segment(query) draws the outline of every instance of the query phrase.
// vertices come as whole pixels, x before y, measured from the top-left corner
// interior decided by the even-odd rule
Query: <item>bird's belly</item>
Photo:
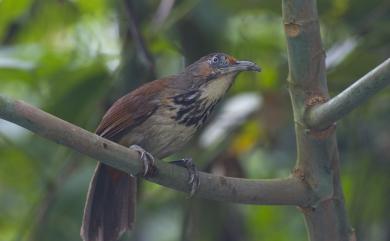
[[[120,144],[127,146],[130,146],[135,144],[140,146],[157,158],[161,159],[178,151],[184,147],[195,133],[196,128],[191,126],[187,126],[180,124],[172,118],[170,113],[156,113],[139,126],[133,129],[121,139]]]

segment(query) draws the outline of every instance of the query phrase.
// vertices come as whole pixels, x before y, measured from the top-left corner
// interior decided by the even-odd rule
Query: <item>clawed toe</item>
[[[186,168],[188,172],[189,177],[188,179],[188,183],[190,186],[190,197],[194,196],[200,184],[199,173],[191,158],[187,158],[170,162],[175,165],[181,166]]]
[[[130,146],[130,148],[138,152],[140,156],[140,158],[143,162],[144,167],[143,176],[147,176],[149,174],[155,163],[155,159],[153,156],[153,155],[146,151],[141,147],[137,145],[134,145]]]

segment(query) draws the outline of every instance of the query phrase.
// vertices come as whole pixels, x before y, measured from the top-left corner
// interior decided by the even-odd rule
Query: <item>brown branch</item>
[[[89,132],[81,128],[69,123],[21,101],[15,101],[0,95],[0,118],[4,119],[19,125],[37,134],[60,144],[64,145],[89,156],[104,163],[133,175],[143,172],[143,164],[139,157],[137,152]],[[206,173],[200,172],[200,186],[195,196],[215,200],[251,204],[294,205],[306,206],[316,201],[307,188],[300,179],[292,176],[284,179],[258,180],[252,180],[212,175]],[[154,176],[146,178],[151,181],[176,190],[185,192],[189,192],[189,186],[187,185],[188,175],[187,171],[183,168],[172,165],[159,161],[156,165],[156,172]]]
[[[143,61],[147,67],[149,71],[151,71],[153,76],[155,76],[155,67],[154,60],[139,29],[139,27],[137,19],[132,7],[131,0],[121,0],[121,2],[123,6],[124,13],[127,20],[127,22],[128,28],[135,43],[135,46],[140,57],[141,61]]]

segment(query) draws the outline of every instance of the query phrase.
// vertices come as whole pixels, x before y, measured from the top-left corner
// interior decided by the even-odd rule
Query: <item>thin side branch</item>
[[[137,19],[133,10],[132,2],[129,0],[123,0],[121,2],[123,6],[124,13],[127,20],[128,29],[129,29],[131,35],[135,43],[136,48],[140,56],[141,60],[145,63],[149,70],[153,72],[153,76],[155,76],[155,67],[154,60],[152,56],[140,31],[139,26]]]
[[[371,71],[345,90],[327,102],[313,107],[306,114],[305,122],[309,128],[318,129],[325,129],[343,117],[381,90],[390,84],[390,58]]]
[[[35,133],[60,144],[64,145],[89,156],[104,163],[133,175],[143,172],[143,164],[139,157],[137,152],[101,137],[49,114],[41,110],[21,101],[15,101],[0,95],[0,118],[4,119],[19,125]],[[299,178],[294,177],[290,177],[282,179],[260,180],[254,180],[226,177],[213,175],[201,172],[200,175],[200,185],[196,196],[214,200],[250,204],[293,205],[306,206],[315,201],[312,194]],[[145,178],[151,181],[176,190],[185,192],[189,192],[189,188],[187,184],[188,174],[185,169],[159,161],[156,165],[156,172],[154,176]]]
[[[169,15],[170,14],[175,3],[175,0],[162,0],[154,16],[152,21],[154,26],[154,28],[161,27],[166,20]]]

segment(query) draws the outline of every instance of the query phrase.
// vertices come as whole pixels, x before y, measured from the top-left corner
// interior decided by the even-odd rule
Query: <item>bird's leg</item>
[[[199,173],[196,167],[191,158],[185,158],[178,160],[169,162],[175,165],[183,167],[187,169],[189,177],[188,183],[191,187],[190,193],[190,197],[194,196],[200,184]]]
[[[153,156],[153,155],[146,151],[141,147],[137,145],[133,145],[129,147],[129,148],[139,153],[140,157],[141,160],[143,161],[144,169],[143,175],[146,176],[149,174],[150,174],[151,169],[152,170],[155,163],[155,159]]]

